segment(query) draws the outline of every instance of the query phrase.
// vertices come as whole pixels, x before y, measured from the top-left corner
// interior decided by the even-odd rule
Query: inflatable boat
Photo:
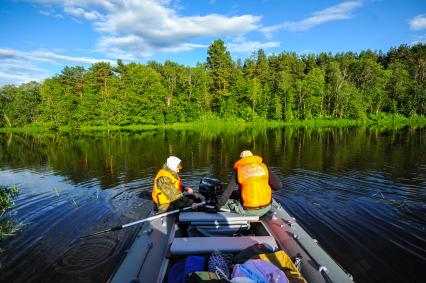
[[[184,258],[191,255],[209,255],[216,251],[228,254],[235,254],[257,243],[263,243],[275,250],[283,250],[292,258],[299,260],[297,264],[303,277],[309,282],[353,282],[353,278],[332,258],[321,248],[320,244],[307,233],[285,210],[281,205],[274,200],[271,211],[262,217],[254,216],[243,216],[230,212],[207,213],[203,212],[182,212],[178,214],[172,214],[152,220],[141,228],[123,260],[109,280],[114,283],[133,283],[138,282],[145,283],[157,283],[168,282],[168,274],[172,262],[177,258]]]
[[[227,211],[220,211],[216,213],[198,212],[182,212],[169,214],[155,219],[142,226],[134,241],[116,270],[108,281],[114,283],[134,283],[138,282],[149,283],[159,283],[168,282],[168,276],[172,265],[176,260],[195,255],[210,255],[216,251],[226,254],[235,254],[255,244],[262,243],[274,250],[282,250],[295,261],[300,272],[307,282],[353,282],[353,278],[332,258],[321,247],[319,243],[314,239],[297,223],[296,219],[290,216],[280,204],[273,200],[271,211],[262,217],[254,216],[243,216]]]

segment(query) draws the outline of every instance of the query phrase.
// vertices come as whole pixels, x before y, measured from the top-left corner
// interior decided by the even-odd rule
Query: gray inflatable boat
[[[217,250],[223,253],[230,253],[235,254],[256,243],[266,243],[275,250],[283,250],[292,258],[298,258],[297,266],[307,282],[353,282],[352,276],[348,273],[322,249],[318,242],[309,235],[285,210],[281,205],[274,200],[271,211],[263,217],[243,216],[229,212],[208,213],[204,212],[183,212],[156,219],[142,226],[134,241],[123,260],[109,280],[114,283],[134,283],[138,282],[149,283],[160,283],[167,282],[167,277],[170,266],[174,259],[192,255],[208,255]]]

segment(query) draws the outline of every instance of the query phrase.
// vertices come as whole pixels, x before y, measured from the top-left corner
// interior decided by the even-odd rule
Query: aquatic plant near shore
[[[19,192],[19,189],[15,186],[10,187],[4,186],[0,186],[0,240],[8,236],[13,235],[13,231],[15,230],[13,223],[4,217],[5,213],[8,209],[12,208],[14,204],[14,199],[18,196]],[[0,247],[0,253],[4,252],[3,251]]]
[[[4,212],[8,209],[12,207],[14,204],[13,200],[17,197],[19,193],[19,189],[15,186],[10,187],[4,186],[0,186],[0,209],[1,213],[0,216],[3,216]]]

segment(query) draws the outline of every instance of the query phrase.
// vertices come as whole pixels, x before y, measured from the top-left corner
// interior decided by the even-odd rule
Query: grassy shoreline
[[[80,132],[93,131],[146,131],[160,129],[166,129],[183,130],[194,129],[199,130],[211,128],[224,128],[241,127],[246,128],[257,127],[268,128],[291,127],[323,128],[327,127],[338,128],[362,126],[367,127],[393,128],[412,127],[426,127],[426,116],[417,116],[405,117],[401,115],[376,115],[363,120],[345,119],[333,119],[321,118],[305,120],[280,121],[266,120],[257,120],[250,123],[240,119],[225,119],[221,118],[209,119],[204,119],[192,122],[156,125],[133,125],[119,126],[115,125],[105,126],[84,126],[76,128],[69,126],[63,126],[53,129],[46,125],[29,125],[20,127],[0,128],[0,133],[30,133],[53,132],[57,131],[61,132],[82,131]]]

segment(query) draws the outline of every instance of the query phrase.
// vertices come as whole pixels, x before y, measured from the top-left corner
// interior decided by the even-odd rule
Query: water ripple
[[[358,272],[370,272],[373,267],[365,265],[365,261],[361,257],[367,256],[384,268],[389,265],[389,257],[394,255],[397,251],[404,251],[405,256],[410,257],[413,262],[424,262],[426,258],[426,237],[424,217],[425,207],[421,205],[425,198],[425,192],[424,188],[411,184],[403,184],[401,179],[393,180],[387,179],[384,172],[376,171],[361,172],[354,170],[348,171],[341,174],[311,171],[303,168],[293,169],[293,174],[282,178],[285,189],[274,194],[277,199],[295,216],[308,231],[316,231],[316,235],[319,240],[327,249],[332,252],[343,265],[350,265]],[[350,250],[354,257],[354,262],[349,262],[339,251],[338,245],[343,250]],[[331,241],[321,235],[335,235],[336,239]],[[355,264],[357,253],[359,257],[359,262]],[[374,281],[373,277],[365,280]]]

